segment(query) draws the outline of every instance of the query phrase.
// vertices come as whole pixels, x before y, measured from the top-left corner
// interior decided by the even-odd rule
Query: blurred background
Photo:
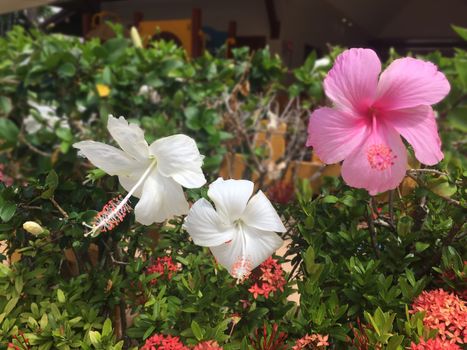
[[[231,47],[244,46],[257,49],[269,46],[272,52],[278,53],[288,67],[296,67],[302,64],[309,53],[315,49],[319,56],[328,52],[328,45],[374,47],[383,58],[387,57],[389,47],[394,47],[399,54],[407,53],[422,54],[439,50],[445,55],[452,56],[454,47],[465,47],[466,43],[459,38],[452,29],[450,25],[467,26],[467,1],[463,0],[298,0],[238,0],[234,1],[204,0],[37,0],[1,0],[0,5],[0,35],[4,33],[16,23],[26,26],[38,26],[47,31],[86,37],[99,37],[104,40],[112,37],[112,29],[106,24],[106,20],[121,22],[126,28],[137,26],[146,41],[158,38],[170,39],[185,47],[190,55],[197,56],[205,49],[215,50],[226,43]]]

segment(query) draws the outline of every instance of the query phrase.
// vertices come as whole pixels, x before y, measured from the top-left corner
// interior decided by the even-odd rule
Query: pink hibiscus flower
[[[342,175],[347,184],[353,187],[367,189],[371,195],[396,188],[403,180],[407,167],[407,152],[400,136],[412,145],[417,159],[423,164],[434,165],[443,158],[435,117],[431,105],[437,103],[449,93],[450,86],[444,74],[438,71],[434,64],[413,58],[403,58],[395,60],[380,76],[381,63],[373,49],[348,49],[338,56],[333,67],[324,81],[325,94],[334,102],[334,108],[322,107],[312,113],[309,121],[307,146],[312,146],[320,159],[326,163],[336,163],[344,160],[342,167]]]

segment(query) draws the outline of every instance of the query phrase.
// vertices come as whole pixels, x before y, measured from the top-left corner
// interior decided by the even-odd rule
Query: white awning
[[[53,2],[57,0],[0,0],[0,14],[8,13],[29,8],[35,7],[43,5]]]

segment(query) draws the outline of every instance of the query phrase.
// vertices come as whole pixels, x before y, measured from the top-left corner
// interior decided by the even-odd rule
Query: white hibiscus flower
[[[90,162],[110,175],[117,175],[123,188],[128,191],[127,195],[113,211],[117,215],[120,209],[124,208],[131,196],[140,198],[135,208],[136,221],[146,225],[156,222],[162,222],[174,216],[188,214],[189,206],[181,187],[192,188],[198,188],[205,184],[206,180],[201,169],[203,159],[193,139],[185,135],[179,134],[159,139],[150,145],[145,141],[143,129],[134,124],[129,124],[123,117],[117,118],[109,116],[107,128],[122,150],[100,142],[90,141],[84,141],[76,143],[72,146],[79,149],[79,154],[89,159]],[[105,222],[101,222],[93,228],[93,233],[105,226]]]
[[[48,131],[53,131],[56,127],[65,128],[69,128],[68,121],[64,118],[60,118],[57,114],[56,107],[49,105],[41,105],[32,101],[28,101],[30,106],[38,112],[34,116],[31,112],[24,120],[23,123],[25,129],[28,134],[34,134],[44,128]]]
[[[258,266],[283,244],[283,240],[274,232],[285,232],[286,230],[280,218],[270,202],[261,190],[251,198],[254,187],[253,182],[245,180],[225,180],[219,178],[209,186],[208,196],[214,202],[216,209],[205,199],[200,199],[194,204],[185,220],[184,227],[197,245],[209,247],[218,262],[227,268],[232,276],[240,279],[246,277],[254,268]]]

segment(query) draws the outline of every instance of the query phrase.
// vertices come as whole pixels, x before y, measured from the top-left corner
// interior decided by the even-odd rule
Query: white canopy
[[[55,0],[0,0],[0,14],[8,13],[11,12],[25,9],[39,6],[54,2]]]

